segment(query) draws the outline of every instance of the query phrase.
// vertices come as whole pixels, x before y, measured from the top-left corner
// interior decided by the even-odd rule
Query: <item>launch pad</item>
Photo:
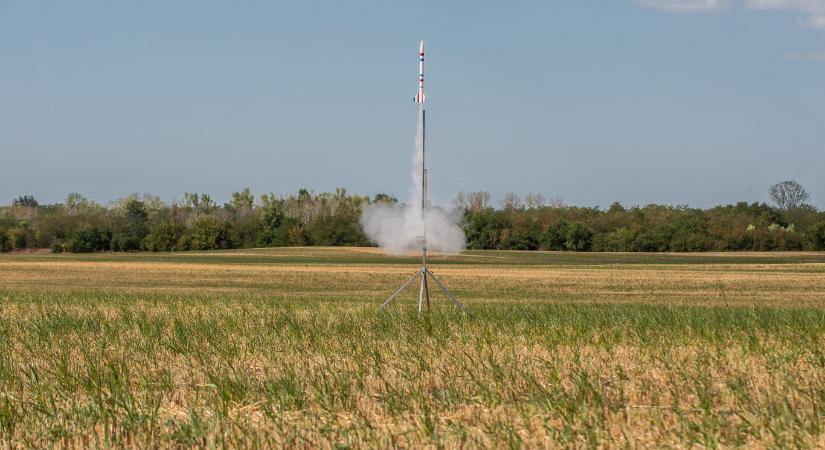
[[[382,309],[392,302],[407,287],[420,276],[421,280],[419,291],[418,313],[421,314],[424,307],[429,311],[430,305],[428,278],[432,279],[437,285],[457,307],[463,310],[464,307],[428,268],[427,225],[426,219],[428,202],[427,197],[427,187],[426,148],[426,112],[424,106],[425,99],[424,90],[424,44],[421,40],[419,55],[419,88],[414,100],[419,106],[420,122],[421,170],[421,222],[423,226],[423,236],[417,236],[417,243],[420,247],[422,252],[422,266],[383,303],[380,308]]]
[[[381,305],[381,310],[389,304],[414,281],[420,276],[421,280],[419,291],[418,313],[421,315],[424,305],[429,312],[430,306],[430,302],[428,282],[428,278],[431,278],[437,285],[457,307],[463,310],[464,308],[463,304],[456,299],[452,294],[438,279],[429,269],[427,263],[427,247],[422,247],[422,267],[419,269],[404,283]]]

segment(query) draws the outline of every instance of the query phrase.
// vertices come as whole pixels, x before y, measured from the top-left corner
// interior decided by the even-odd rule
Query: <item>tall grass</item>
[[[305,446],[472,445],[520,447],[540,445],[608,446],[667,445],[812,445],[822,442],[825,409],[825,312],[821,309],[631,305],[512,304],[470,307],[465,315],[444,307],[420,319],[412,307],[379,314],[370,306],[343,308],[261,298],[220,298],[159,295],[147,299],[133,295],[77,296],[54,303],[51,294],[6,294],[0,329],[0,440],[21,447],[61,445],[231,446],[260,444]]]
[[[318,271],[266,271],[253,264],[214,262],[221,255],[205,254],[158,269],[154,258],[142,255],[107,255],[79,260],[57,258],[59,267],[18,256],[0,260],[0,447],[304,447],[308,448],[387,447],[806,447],[825,446],[825,313],[820,263],[767,262],[697,266],[639,263],[603,266],[587,264],[559,271],[550,266],[502,265],[475,277],[484,264],[436,268],[469,306],[464,314],[437,300],[432,313],[419,317],[408,297],[382,313],[376,307],[404,272],[363,270],[361,255],[331,271],[323,253],[307,262]],[[249,258],[278,257],[255,251]]]

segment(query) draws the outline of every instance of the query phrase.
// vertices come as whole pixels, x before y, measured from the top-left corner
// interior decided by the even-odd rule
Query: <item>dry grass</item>
[[[764,262],[754,264],[572,265],[563,266],[450,264],[446,261],[433,267],[434,271],[459,293],[470,301],[533,302],[556,300],[595,302],[636,302],[695,305],[757,305],[791,307],[825,305],[825,263],[771,264]],[[28,260],[24,259],[0,260],[4,287],[21,291],[58,290],[148,292],[229,293],[303,298],[317,294],[348,294],[366,301],[377,301],[413,271],[411,265],[363,263],[339,264],[316,263],[310,251],[289,254],[305,258],[304,262],[281,263],[276,260],[270,264],[223,263],[220,258],[242,256],[239,252],[218,253],[218,262],[131,260]]]
[[[487,253],[437,259],[433,270],[469,305],[464,315],[440,302],[431,314],[419,319],[412,308],[412,292],[386,313],[378,313],[375,306],[416,268],[405,260],[383,260],[371,250],[311,249],[276,249],[176,255],[101,255],[85,256],[19,255],[0,257],[0,447],[87,446],[164,447],[258,446],[299,447],[641,447],[742,446],[746,447],[825,446],[825,265],[816,254],[747,256],[737,265],[726,255],[670,264],[670,254],[619,264],[572,256],[555,264],[540,264],[545,256]],[[621,262],[625,255],[592,256]]]

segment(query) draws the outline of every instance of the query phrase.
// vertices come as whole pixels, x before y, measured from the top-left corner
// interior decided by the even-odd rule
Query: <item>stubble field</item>
[[[421,317],[416,314],[417,290],[412,288],[385,312],[376,307],[417,268],[415,257],[388,258],[371,249],[294,248],[198,253],[62,255],[40,254],[0,255],[0,447],[275,447],[554,447],[825,446],[825,254],[806,253],[673,255],[480,252],[433,258],[432,270],[468,307],[460,313],[433,290],[433,311]]]

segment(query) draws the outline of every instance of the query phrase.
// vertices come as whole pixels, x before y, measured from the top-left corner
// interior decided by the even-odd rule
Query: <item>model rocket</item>
[[[414,98],[414,102],[422,104],[425,102],[424,85],[424,44],[423,39],[420,43],[419,56],[419,85],[418,92]]]
[[[421,127],[420,130],[421,134],[420,138],[421,146],[422,174],[422,193],[421,198],[422,202],[421,207],[422,221],[426,223],[425,218],[427,203],[427,179],[426,156],[426,121],[424,104],[426,98],[424,92],[424,43],[422,39],[420,43],[419,54],[419,68],[418,91],[415,97],[415,102],[419,104],[419,110]],[[424,245],[423,249],[425,261],[426,259],[426,224],[423,233],[423,241]]]
[[[427,205],[427,173],[425,145],[426,141],[426,125],[424,104],[425,100],[424,87],[424,43],[422,39],[419,49],[419,68],[418,91],[414,98],[415,102],[419,104],[420,135],[416,138],[420,141],[422,175],[421,180],[421,221],[423,226],[422,235],[417,236],[418,242],[421,246],[422,252],[422,266],[381,305],[382,309],[392,302],[399,294],[417,278],[421,276],[421,282],[419,292],[418,310],[419,316],[422,312],[425,299],[428,312],[430,307],[428,279],[432,279],[456,306],[463,310],[464,306],[451,293],[435,276],[428,267],[427,230],[426,221]]]

